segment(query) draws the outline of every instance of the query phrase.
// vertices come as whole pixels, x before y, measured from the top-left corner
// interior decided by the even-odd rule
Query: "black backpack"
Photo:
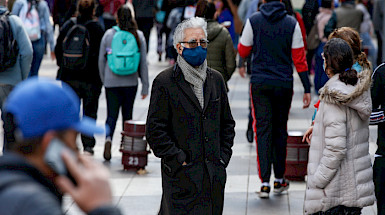
[[[62,47],[63,51],[63,55],[62,66],[65,68],[73,70],[82,70],[86,68],[89,56],[90,46],[90,40],[89,33],[85,26],[91,21],[86,22],[84,25],[78,24],[77,25],[76,18],[71,20],[74,24],[67,33],[63,41]]]
[[[0,16],[0,72],[2,72],[11,67],[16,63],[19,50],[17,43],[17,42],[14,37],[13,34],[9,20],[9,18],[10,12],[8,11],[6,12]]]

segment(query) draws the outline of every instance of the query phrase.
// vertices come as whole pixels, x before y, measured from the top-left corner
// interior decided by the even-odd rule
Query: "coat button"
[[[206,115],[202,115],[203,120],[207,120],[207,119]]]
[[[209,142],[209,138],[207,137],[204,138],[206,142]]]

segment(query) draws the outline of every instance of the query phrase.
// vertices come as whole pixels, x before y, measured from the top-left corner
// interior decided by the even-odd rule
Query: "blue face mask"
[[[192,66],[194,67],[202,65],[206,58],[207,54],[207,48],[202,48],[201,46],[197,46],[196,48],[184,48],[182,52],[182,56],[186,61],[188,63]]]

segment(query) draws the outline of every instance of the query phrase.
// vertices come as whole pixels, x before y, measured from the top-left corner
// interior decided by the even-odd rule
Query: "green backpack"
[[[111,46],[111,52],[107,56],[108,65],[112,71],[114,73],[118,75],[130,75],[135,73],[138,69],[140,61],[140,55],[139,48],[134,35],[129,32],[121,30],[117,25],[113,27],[117,32],[114,34]]]

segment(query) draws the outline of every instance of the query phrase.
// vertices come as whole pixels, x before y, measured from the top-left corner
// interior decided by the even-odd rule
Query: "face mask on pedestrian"
[[[207,48],[203,48],[200,46],[198,46],[194,48],[188,48],[184,47],[182,52],[182,56],[186,61],[188,63],[192,66],[194,66],[194,67],[202,65],[206,58],[207,54]]]

